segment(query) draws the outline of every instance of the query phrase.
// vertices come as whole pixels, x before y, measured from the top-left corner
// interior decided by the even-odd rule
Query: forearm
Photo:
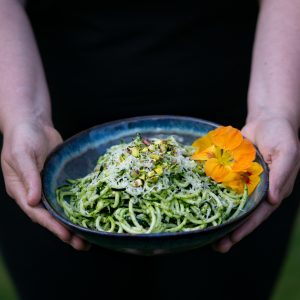
[[[0,130],[3,132],[15,123],[30,120],[36,120],[36,122],[42,122],[47,125],[51,125],[51,112],[49,95],[41,61],[31,28],[24,9],[20,1],[14,0],[0,0]]]
[[[300,2],[297,0],[265,0],[261,2],[261,8],[258,22],[253,55],[252,67],[248,98],[248,122],[258,118],[264,118],[267,114],[271,114],[276,117],[282,117],[288,119],[296,130],[300,124],[300,23]]]

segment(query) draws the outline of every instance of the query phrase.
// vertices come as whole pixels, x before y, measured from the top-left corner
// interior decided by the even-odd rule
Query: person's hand
[[[269,186],[268,199],[262,203],[243,225],[230,234],[213,245],[214,249],[222,253],[228,252],[233,245],[237,243],[250,233],[272,214],[272,213],[291,192],[300,166],[300,149],[298,137],[298,129],[293,126],[288,120],[278,117],[250,121],[242,130],[243,135],[249,139],[257,146],[269,168]]]
[[[1,161],[7,193],[12,197],[23,211],[30,217],[33,222],[36,222],[45,227],[63,241],[69,244],[78,250],[84,250],[88,249],[88,244],[78,236],[74,235],[66,228],[52,217],[46,209],[45,210],[40,202],[41,196],[41,184],[40,173],[47,155],[55,146],[62,142],[62,139],[58,132],[52,127],[26,121],[27,122],[16,122],[16,125],[4,131],[4,138],[3,147],[1,155]]]

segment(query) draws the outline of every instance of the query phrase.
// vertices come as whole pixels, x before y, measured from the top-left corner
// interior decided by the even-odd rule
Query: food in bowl
[[[84,227],[100,231],[137,234],[168,232],[193,231],[221,224],[234,218],[242,212],[248,197],[248,187],[252,191],[258,183],[259,171],[252,175],[249,170],[255,164],[252,152],[240,144],[246,140],[235,137],[234,146],[230,145],[224,134],[221,127],[210,132],[207,136],[197,140],[193,145],[183,145],[172,136],[162,139],[156,138],[148,139],[139,135],[129,143],[123,142],[108,149],[105,154],[100,156],[94,170],[83,178],[73,179],[68,179],[67,184],[59,187],[56,192],[58,202],[71,222]],[[208,161],[213,158],[219,160],[224,168],[223,172],[215,170],[208,176]],[[249,157],[242,161],[239,169],[235,164],[239,157],[245,156]],[[239,152],[235,158],[233,149],[244,148],[244,153]],[[228,147],[222,147],[220,140],[222,134]],[[232,135],[231,128],[226,134]]]

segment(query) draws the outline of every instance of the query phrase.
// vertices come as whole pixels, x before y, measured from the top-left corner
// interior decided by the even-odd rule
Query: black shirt
[[[71,123],[77,123],[80,119],[84,128],[91,126],[94,121],[82,120],[83,109],[88,111],[87,105],[93,106],[89,120],[94,120],[98,123],[109,120],[136,115],[157,114],[172,114],[191,115],[218,122],[242,126],[246,112],[246,99],[252,48],[257,12],[257,2],[233,0],[229,1],[113,1],[41,1],[30,0],[28,6],[28,11],[41,51],[51,92],[54,110],[54,118],[58,127],[64,127],[58,115],[65,115],[72,107]],[[67,130],[66,135],[75,133],[79,128]]]

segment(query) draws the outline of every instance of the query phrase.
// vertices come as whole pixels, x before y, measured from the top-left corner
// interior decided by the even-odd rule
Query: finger
[[[242,135],[252,142],[254,145],[255,143],[255,138],[254,131],[251,127],[250,129],[249,126],[245,125],[247,126],[244,126],[241,130]]]
[[[41,196],[41,184],[40,173],[37,165],[37,161],[34,154],[24,152],[22,155],[16,156],[14,165],[14,169],[21,179],[26,189],[26,199],[28,204],[32,206],[36,205],[40,202]]]
[[[91,246],[88,242],[81,238],[76,235],[73,235],[72,239],[70,243],[74,249],[82,251],[89,251],[91,247]]]
[[[263,202],[257,209],[249,218],[248,220],[232,233],[214,244],[214,249],[219,252],[224,253],[228,252],[232,247],[235,244],[242,240],[246,236],[252,232],[265,220],[266,220],[277,207],[278,206],[273,206],[267,202]]]
[[[230,250],[233,245],[232,241],[230,239],[228,235],[212,245],[213,249],[218,252],[225,254],[226,253]]]
[[[275,205],[279,204],[284,197],[286,197],[294,184],[298,172],[299,166],[299,156],[298,149],[292,147],[288,149],[284,149],[279,153],[272,156],[272,160],[269,165],[270,171],[269,178],[269,182],[270,182],[268,199],[271,204]]]

